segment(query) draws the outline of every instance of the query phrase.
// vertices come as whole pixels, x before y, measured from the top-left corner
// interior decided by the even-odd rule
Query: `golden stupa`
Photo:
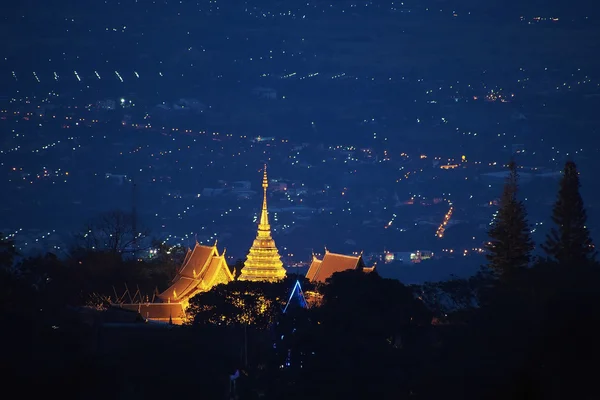
[[[267,192],[268,182],[266,166],[265,164],[262,186],[263,188],[263,204],[258,229],[257,236],[250,249],[239,279],[249,281],[269,281],[273,282],[283,279],[286,274],[280,255],[271,234],[271,230],[268,218],[267,203]]]

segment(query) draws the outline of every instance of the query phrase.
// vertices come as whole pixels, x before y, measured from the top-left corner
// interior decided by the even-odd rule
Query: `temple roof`
[[[185,301],[199,292],[209,290],[217,283],[222,283],[223,279],[219,282],[219,273],[222,271],[224,275],[224,280],[228,282],[234,279],[223,255],[219,256],[215,247],[211,247],[201,246],[197,244],[194,250],[195,252],[181,270],[174,280],[172,285],[157,297],[164,302],[172,302]],[[193,278],[182,274],[185,271],[188,275],[191,270]],[[210,254],[208,258],[204,259],[206,254]],[[202,267],[197,266],[202,265]]]
[[[307,278],[312,281],[314,278],[317,272],[320,268],[322,261],[317,258],[313,254],[313,259],[307,272],[306,277]]]
[[[326,250],[325,256],[320,260],[314,256],[306,276],[311,282],[319,282],[323,283],[335,273],[348,270],[363,269],[364,265],[361,255],[357,256],[350,256],[333,253]],[[372,269],[364,269],[369,273]]]
[[[216,246],[206,246],[196,243],[194,249],[186,255],[184,262],[177,276],[186,277],[194,279],[200,275],[203,269],[207,264],[212,256],[218,256],[218,252]]]
[[[178,273],[171,286],[158,296],[159,302],[151,303],[118,304],[114,306],[128,310],[137,311],[145,319],[167,322],[171,320],[173,323],[180,324],[186,319],[185,310],[189,303],[189,299],[200,292],[209,290],[216,284],[229,282],[233,280],[233,276],[227,265],[224,255],[219,255],[215,247],[202,246],[197,244]]]
[[[166,290],[157,296],[161,299],[166,302],[170,301],[175,302],[181,299],[186,297],[193,291],[201,284],[201,280],[181,276]]]
[[[182,263],[182,265],[180,269],[184,267],[182,266],[185,266],[189,260],[192,254],[192,249],[188,248],[186,252],[186,254]]]
[[[205,286],[211,287],[214,285],[220,271],[223,271],[227,277],[228,281],[232,281],[234,278],[226,263],[224,256],[219,256],[217,257],[213,257],[208,265],[204,270],[202,274],[201,278]]]

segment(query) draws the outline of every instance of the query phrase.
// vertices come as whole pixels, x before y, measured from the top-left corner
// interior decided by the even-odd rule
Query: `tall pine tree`
[[[505,183],[496,217],[488,233],[490,240],[486,246],[488,252],[486,256],[489,268],[500,277],[506,278],[513,272],[527,267],[531,259],[531,253],[534,247],[526,217],[527,213],[524,205],[518,198],[518,175],[516,163],[512,160],[509,165],[509,174]]]
[[[561,180],[557,199],[554,205],[552,219],[557,227],[551,229],[542,247],[550,259],[562,265],[575,266],[588,263],[594,260],[596,253],[586,223],[587,217],[582,198],[579,192],[580,184],[577,168],[575,162],[569,161],[565,164],[563,176]]]

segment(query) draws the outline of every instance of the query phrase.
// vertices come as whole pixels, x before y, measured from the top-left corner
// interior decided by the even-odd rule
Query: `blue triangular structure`
[[[307,308],[307,303],[305,298],[299,281],[297,280],[291,293],[287,303],[282,313],[286,313],[287,310],[290,305],[294,299],[296,299],[299,305],[303,308]]]

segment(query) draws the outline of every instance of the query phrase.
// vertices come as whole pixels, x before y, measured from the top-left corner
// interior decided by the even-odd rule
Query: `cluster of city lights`
[[[486,250],[483,248],[476,247],[478,248],[465,249],[461,250],[449,249],[442,249],[442,253],[446,253],[449,255],[454,255],[456,254],[461,255],[465,257],[469,255],[478,254],[483,254]]]
[[[448,211],[444,216],[442,223],[439,226],[436,232],[436,236],[439,238],[443,238],[446,228],[452,216],[453,212],[453,207],[451,204],[450,207]]]

